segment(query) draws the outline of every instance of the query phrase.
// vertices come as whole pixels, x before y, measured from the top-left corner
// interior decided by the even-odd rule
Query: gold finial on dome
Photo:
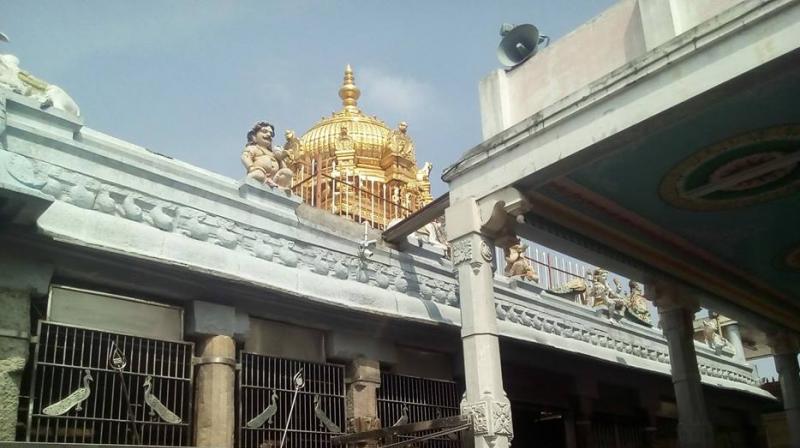
[[[360,96],[360,89],[355,84],[353,71],[350,65],[348,64],[345,69],[344,79],[342,86],[339,90],[339,95],[342,100],[346,110],[357,111],[357,100]]]

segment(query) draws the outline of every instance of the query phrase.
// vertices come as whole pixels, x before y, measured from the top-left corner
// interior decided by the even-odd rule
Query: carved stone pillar
[[[790,334],[782,333],[772,337],[771,343],[774,354],[775,366],[779,376],[784,411],[791,440],[791,447],[800,447],[800,366],[798,366],[798,341],[796,337]]]
[[[347,371],[347,393],[346,400],[347,432],[351,433],[362,432],[381,428],[381,423],[378,417],[377,402],[377,391],[381,383],[379,361],[360,358],[350,362]],[[376,443],[366,443],[360,446],[369,447],[375,447]]]
[[[733,321],[728,323],[722,327],[723,337],[729,341],[735,350],[734,358],[741,362],[745,362],[744,348],[742,342],[739,324],[738,322]]]
[[[473,416],[474,448],[508,448],[513,435],[510,405],[503,388],[498,334],[493,293],[493,267],[494,241],[482,232],[482,221],[478,204],[473,199],[465,199],[452,204],[446,211],[447,233],[452,245],[452,259],[458,275],[461,308],[462,328],[461,332],[463,349],[466,396],[461,405],[463,414]]]
[[[20,258],[0,257],[0,360],[0,441],[15,441],[19,402],[21,377],[29,355],[30,337],[30,300],[33,295],[43,296],[47,294],[53,270],[52,266],[26,261]]]
[[[235,378],[235,343],[232,337],[221,335],[204,337],[197,345],[197,363],[195,394],[195,446],[200,447],[233,448],[235,426],[234,406]]]
[[[662,330],[667,341],[670,358],[671,373],[678,410],[678,434],[681,448],[710,448],[714,446],[713,428],[708,417],[696,355],[693,336],[693,317],[699,306],[685,297],[680,297],[677,286],[665,282],[657,282],[655,286],[655,302],[659,313]]]

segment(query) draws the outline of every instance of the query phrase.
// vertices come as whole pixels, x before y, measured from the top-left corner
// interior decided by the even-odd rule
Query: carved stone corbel
[[[481,199],[479,203],[481,218],[481,232],[493,238],[496,245],[505,249],[519,243],[516,233],[516,225],[524,219],[524,213],[530,209],[530,204],[520,191],[512,187],[507,187]]]

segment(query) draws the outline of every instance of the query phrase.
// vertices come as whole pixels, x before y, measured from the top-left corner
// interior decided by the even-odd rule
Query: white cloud
[[[377,114],[395,115],[401,119],[410,121],[425,116],[435,111],[439,102],[433,85],[412,77],[390,73],[381,69],[372,67],[366,67],[356,71],[356,82],[362,93],[360,105],[364,105],[365,111],[381,111]]]

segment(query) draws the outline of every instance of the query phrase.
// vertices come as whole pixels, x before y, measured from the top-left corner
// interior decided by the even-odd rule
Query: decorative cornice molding
[[[246,253],[257,258],[295,268],[304,269],[319,275],[364,283],[449,306],[459,306],[456,282],[405,271],[400,267],[373,261],[365,262],[352,255],[328,249],[204,211],[187,205],[165,200],[148,194],[13,153],[6,152],[0,156],[6,159],[5,170],[17,184],[47,194],[55,199],[81,208],[111,215],[234,251]]]
[[[647,360],[669,365],[669,359],[668,348],[663,337],[659,337],[657,344],[647,344],[647,339],[639,338],[631,334],[627,338],[619,334],[620,328],[602,328],[595,326],[590,322],[579,322],[564,315],[545,311],[533,306],[521,305],[500,297],[496,297],[496,313],[498,320],[505,321],[528,328],[533,331],[546,333],[565,339],[571,339]],[[701,373],[707,377],[718,378],[751,386],[757,386],[757,380],[751,374],[747,375],[743,369],[737,371],[720,363],[716,363],[711,360],[698,363]]]

